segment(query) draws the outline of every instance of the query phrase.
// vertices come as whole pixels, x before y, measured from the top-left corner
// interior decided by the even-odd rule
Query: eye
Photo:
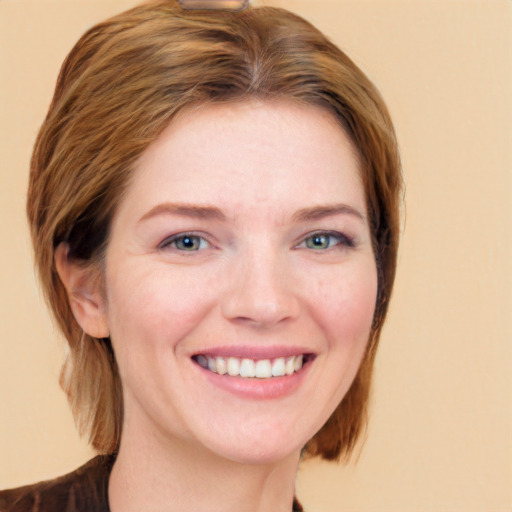
[[[209,247],[209,243],[202,237],[198,235],[192,234],[179,234],[168,238],[162,242],[158,247],[162,249],[169,248],[174,248],[178,250],[178,251],[191,252],[197,251],[205,249]]]
[[[339,245],[350,247],[354,246],[353,240],[341,233],[337,232],[316,232],[304,239],[303,242],[298,245],[298,247],[304,247],[308,249],[319,250],[325,250],[333,247]]]

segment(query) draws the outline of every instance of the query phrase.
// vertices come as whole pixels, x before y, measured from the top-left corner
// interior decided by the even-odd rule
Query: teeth
[[[243,377],[254,377],[255,375],[255,363],[253,360],[249,359],[242,359],[240,366],[240,376]]]
[[[295,369],[295,359],[294,357],[290,357],[286,359],[285,366],[285,374],[287,375],[291,375],[294,373]]]
[[[229,359],[228,357],[227,369],[227,373],[231,376],[238,376],[240,373],[240,361],[238,358],[230,357]]]
[[[287,357],[280,357],[273,360],[267,359],[259,360],[255,360],[247,358],[242,359],[234,357],[214,357],[199,355],[194,359],[200,366],[218,374],[223,375],[227,374],[234,377],[239,376],[245,378],[252,378],[267,379],[273,377],[280,377],[298,372],[303,366],[304,359],[303,355]]]
[[[272,376],[284,376],[285,374],[285,358],[283,357],[282,357],[275,359],[272,365]]]
[[[221,375],[223,375],[227,373],[227,364],[225,358],[221,357],[217,357],[216,360],[216,372]]]
[[[270,378],[272,375],[272,368],[270,360],[266,359],[268,360],[260,360],[256,362],[255,369],[255,376],[258,378]]]
[[[201,366],[204,368],[208,368],[208,361],[206,357],[202,355],[198,355],[200,356],[197,356],[196,360],[200,366]]]

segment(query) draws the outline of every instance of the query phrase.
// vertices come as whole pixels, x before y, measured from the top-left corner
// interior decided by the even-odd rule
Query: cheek
[[[364,348],[369,336],[374,315],[377,291],[377,274],[375,265],[372,260],[363,265],[356,265],[340,269],[336,274],[321,280],[318,289],[319,298],[317,302],[318,306],[316,314],[318,320],[329,334],[328,341],[333,347],[343,350],[360,347]]]
[[[174,272],[171,278],[164,273],[149,269],[145,272],[126,272],[127,279],[115,272],[111,277],[107,293],[108,303],[114,306],[109,311],[109,321],[112,337],[123,341],[123,346],[130,345],[136,350],[149,350],[166,344],[166,350],[178,345],[180,340],[190,332],[211,309],[214,299],[206,293],[204,283],[192,278],[185,272]]]

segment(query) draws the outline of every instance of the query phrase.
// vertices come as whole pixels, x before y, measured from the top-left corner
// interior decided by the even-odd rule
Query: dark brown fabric
[[[83,466],[71,473],[56,479],[0,492],[0,512],[109,512],[108,497],[108,480],[115,458],[111,456],[97,456]]]
[[[97,456],[86,464],[75,471],[69,474],[56,479],[5,491],[0,491],[0,512],[110,512],[108,500],[108,480],[115,458],[114,456]],[[302,506],[294,499],[293,512],[303,512]]]

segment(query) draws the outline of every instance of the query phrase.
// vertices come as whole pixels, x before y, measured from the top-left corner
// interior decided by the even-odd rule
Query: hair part
[[[101,266],[108,241],[111,221],[131,177],[137,159],[178,113],[194,105],[251,99],[292,101],[323,107],[334,115],[358,149],[378,276],[378,290],[374,320],[366,352],[354,382],[334,414],[303,450],[306,455],[334,459],[349,455],[365,426],[373,363],[394,280],[399,230],[399,207],[401,188],[400,163],[395,135],[388,111],[378,91],[356,65],[309,22],[283,9],[267,7],[251,8],[239,13],[182,10],[175,0],[148,2],[94,26],[82,36],[63,63],[50,109],[37,137],[32,158],[27,208],[37,267],[47,301],[69,345],[69,355],[62,369],[61,384],[66,392],[79,429],[99,452],[112,453],[119,448],[123,415],[121,382],[110,340],[92,338],[84,334],[73,316],[64,286],[58,276],[54,262],[54,251],[61,242],[69,243],[69,256],[85,265]]]

